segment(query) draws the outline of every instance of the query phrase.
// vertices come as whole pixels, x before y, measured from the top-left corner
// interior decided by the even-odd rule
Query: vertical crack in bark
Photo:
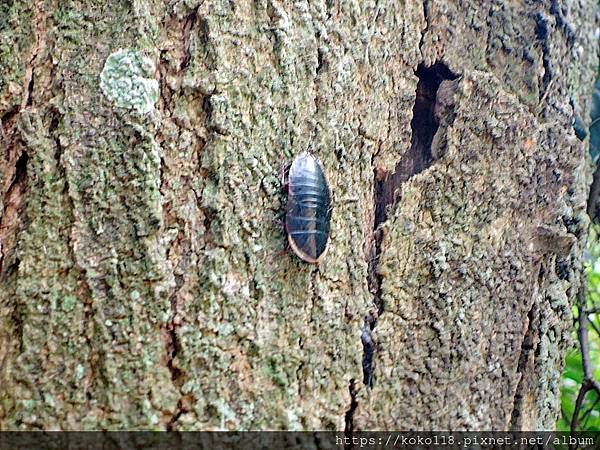
[[[169,320],[163,327],[163,333],[167,356],[167,361],[166,366],[170,373],[172,384],[179,390],[180,395],[175,412],[166,424],[166,431],[172,431],[175,424],[181,415],[188,411],[183,405],[183,395],[180,391],[184,381],[183,377],[184,373],[177,365],[175,360],[181,350],[181,346],[177,332],[179,325],[178,309],[177,304],[179,293],[184,283],[184,275],[175,275],[175,281],[176,285],[175,290],[169,299],[171,312]]]
[[[12,182],[7,191],[6,197],[10,197],[10,193],[16,189],[22,184],[26,181],[27,169],[27,164],[29,157],[26,151],[23,150],[20,155],[16,162],[15,167],[15,173]],[[5,210],[7,207],[5,204]]]
[[[430,166],[433,161],[431,147],[434,136],[439,126],[439,121],[434,112],[439,87],[444,80],[453,80],[457,78],[443,63],[439,62],[429,67],[420,64],[416,72],[418,79],[415,102],[413,110],[411,147],[402,157],[392,173],[376,169],[375,174],[375,218],[374,229],[377,230],[379,226],[386,221],[389,207],[397,201],[395,197],[398,188],[413,176],[421,172]]]
[[[349,391],[351,399],[349,408],[346,412],[345,417],[345,426],[344,433],[346,437],[352,437],[353,429],[353,424],[354,414],[357,407],[358,403],[356,399],[357,395],[356,383],[355,379],[351,379],[349,385]]]
[[[404,154],[392,172],[374,168],[374,191],[373,195],[374,211],[373,231],[368,238],[371,242],[367,243],[369,259],[368,264],[368,285],[378,311],[369,313],[365,318],[361,333],[361,340],[363,347],[363,383],[369,387],[373,385],[374,356],[377,346],[371,333],[385,308],[381,291],[382,280],[378,270],[383,234],[382,225],[387,221],[389,212],[397,202],[398,190],[410,178],[428,168],[437,157],[441,156],[441,151],[432,156],[432,143],[440,123],[435,111],[438,89],[443,81],[456,79],[457,75],[451,72],[447,66],[440,61],[429,67],[420,64],[416,72],[418,80],[411,124],[412,134],[410,149]]]
[[[27,93],[25,105],[26,106],[28,107],[32,105],[33,101],[33,93],[35,81],[35,76],[33,72],[32,72],[30,77],[29,80],[27,88]]]
[[[375,351],[375,344],[372,337],[372,331],[376,323],[377,317],[373,314],[368,314],[365,319],[362,327],[361,328],[361,340],[363,348],[363,356],[362,360],[363,374],[363,384],[370,388],[373,388],[373,359]]]
[[[537,12],[534,18],[535,22],[535,34],[536,38],[539,42],[542,52],[542,61],[544,72],[542,79],[542,85],[539,94],[540,102],[544,99],[548,88],[553,77],[553,74],[550,51],[550,36],[552,32],[549,18],[541,12]]]
[[[35,31],[35,44],[32,50],[25,68],[25,74],[23,84],[25,94],[21,104],[21,110],[33,104],[34,74],[36,63],[36,59],[46,45],[45,36],[46,8],[38,2],[33,2],[38,4],[33,4]]]
[[[181,416],[182,415],[187,412],[186,408],[185,407],[184,409],[182,397],[178,400],[176,412],[166,425],[166,431],[173,431],[173,429],[174,425]]]
[[[5,257],[11,254],[15,253],[16,243],[12,244],[12,248],[8,248],[7,243],[9,236],[17,235],[21,219],[21,214],[26,202],[25,197],[25,193],[27,186],[27,168],[29,156],[23,148],[15,164],[13,179],[4,196],[3,201],[3,209],[0,218],[0,280],[6,281],[7,286],[11,285],[16,286],[16,279],[18,279],[18,274],[20,259],[16,256],[5,261]],[[11,300],[12,311],[10,313],[10,319],[14,327],[13,334],[18,341],[19,354],[24,352],[23,327],[23,312],[21,307],[15,296]],[[12,274],[15,278],[14,284],[8,281]]]
[[[35,29],[35,43],[31,49],[31,53],[26,56],[27,60],[25,67],[23,82],[23,96],[20,107],[15,106],[0,118],[0,129],[3,147],[4,159],[10,161],[10,145],[20,145],[17,136],[19,135],[16,121],[22,111],[33,104],[34,72],[38,56],[46,46],[44,25],[46,20],[45,13],[46,9],[36,4],[33,8]],[[14,177],[3,198],[3,210],[0,219],[0,278],[3,272],[3,260],[6,255],[5,242],[7,235],[15,233],[20,214],[25,201],[23,197],[26,181],[26,168],[28,156],[24,150],[22,150],[16,162],[16,167]]]
[[[179,395],[177,405],[165,425],[168,431],[175,429],[178,421],[182,415],[190,411],[191,395],[182,393],[182,387],[187,378],[187,372],[180,366],[178,356],[184,352],[179,336],[181,322],[187,320],[181,315],[185,296],[180,295],[185,288],[190,267],[194,263],[194,256],[199,257],[198,248],[206,247],[212,240],[211,223],[213,219],[211,210],[201,207],[201,194],[197,191],[187,170],[173,173],[173,167],[179,161],[171,149],[171,138],[158,131],[155,138],[163,150],[160,167],[160,192],[166,200],[163,204],[163,232],[170,236],[171,231],[177,230],[176,234],[168,239],[166,259],[172,264],[173,275],[175,286],[169,296],[169,317],[160,330],[166,354],[166,366],[169,371],[172,383]],[[211,95],[205,95],[197,89],[188,90],[167,81],[170,77],[181,80],[185,78],[194,62],[198,49],[194,46],[208,42],[208,22],[201,17],[200,4],[188,10],[184,18],[166,17],[161,24],[162,30],[168,30],[177,46],[162,48],[158,68],[160,75],[160,91],[161,99],[158,108],[178,131],[180,137],[186,132],[191,132],[194,140],[190,158],[198,164],[193,174],[200,179],[207,179],[207,170],[201,167],[201,154],[207,139],[204,134],[204,125],[210,133],[225,135],[229,132],[215,124],[212,115]],[[199,224],[200,229],[204,225],[204,231],[195,230],[190,237],[182,223],[182,218],[176,207],[181,197],[185,197],[189,192],[197,199],[198,213],[204,217]],[[184,120],[174,111],[176,107],[174,99],[186,97],[188,102],[201,113],[188,122]],[[173,177],[181,182],[175,199],[172,182]],[[196,240],[196,233],[201,233],[202,239]],[[213,57],[209,53],[207,58]]]
[[[0,171],[3,171],[4,179],[0,180],[0,194],[2,198],[0,213],[0,280],[7,286],[5,296],[10,310],[9,319],[12,330],[5,330],[5,334],[0,339],[7,339],[9,335],[14,339],[18,353],[24,353],[22,309],[16,299],[16,283],[20,262],[16,252],[18,229],[21,223],[22,211],[26,202],[25,193],[27,186],[27,173],[28,155],[21,144],[19,130],[17,122],[21,107],[15,105],[0,117],[1,142],[3,155],[0,161]],[[0,351],[0,385],[3,377],[8,375],[5,371],[5,365],[10,353],[10,345],[6,345]]]
[[[12,140],[14,138],[16,126],[15,125],[18,115],[20,111],[20,106],[15,105],[4,113],[0,118],[0,136],[2,147],[2,156],[5,161],[9,161],[10,156],[9,152]]]
[[[198,12],[200,5],[199,5],[184,19],[183,34],[183,58],[180,65],[180,71],[186,70],[189,66],[191,58],[190,43],[191,45],[191,32],[195,25],[197,20]]]
[[[302,393],[301,377],[303,366],[304,368],[304,363],[305,362],[301,361],[298,366],[295,372],[296,379],[297,385],[297,393],[299,398],[301,397]],[[301,335],[298,340],[298,344],[300,351],[302,355],[304,352],[304,347]]]
[[[5,272],[3,264],[4,263],[6,239],[9,235],[16,232],[16,228],[18,224],[20,215],[25,202],[24,197],[27,181],[27,165],[29,157],[25,150],[22,151],[15,164],[13,179],[9,186],[3,199],[3,210],[0,219],[0,278],[3,278]]]
[[[0,117],[1,142],[4,160],[10,163],[11,157],[10,150],[12,145],[20,147],[18,127],[16,123],[21,112],[33,103],[34,73],[37,57],[45,46],[44,26],[45,22],[45,9],[41,7],[34,7],[35,41],[30,54],[26,56],[27,60],[23,81],[23,90],[24,94],[20,106],[14,106]],[[3,209],[0,218],[0,278],[3,273],[3,261],[6,255],[6,237],[16,232],[20,214],[25,201],[23,197],[26,186],[26,169],[28,157],[27,153],[22,148],[16,161],[14,174],[8,188],[2,192],[3,198]]]
[[[424,43],[425,36],[428,31],[429,27],[429,0],[423,0],[423,11],[425,23],[425,27],[422,31],[421,33],[421,37],[419,45],[419,49],[422,55],[422,50]]]
[[[518,430],[522,429],[522,419],[521,414],[526,406],[526,397],[528,394],[533,395],[532,387],[529,384],[530,380],[524,376],[531,368],[528,369],[531,354],[536,351],[538,344],[539,321],[538,306],[535,300],[534,300],[527,315],[527,326],[524,335],[518,359],[517,372],[520,376],[515,392],[513,403],[513,409],[511,413],[511,417],[510,430]],[[539,270],[537,284],[542,283],[544,275],[544,269],[542,265]]]
[[[168,337],[166,345],[167,347],[167,353],[168,357],[167,366],[171,374],[171,378],[174,384],[177,385],[182,373],[180,369],[174,365],[174,360],[177,356],[180,349],[178,338],[176,331],[175,317],[173,316],[167,325],[166,329]],[[176,299],[172,298],[171,301],[172,314],[176,315],[176,307],[172,305],[176,303]],[[176,293],[175,295],[172,297],[176,297]]]
[[[169,300],[170,304],[170,317],[168,321],[164,326],[165,338],[165,343],[167,355],[167,367],[171,375],[171,380],[176,387],[180,388],[182,384],[182,377],[183,373],[175,363],[175,359],[180,351],[181,347],[177,333],[177,329],[179,325],[178,308],[177,304],[179,293],[185,281],[184,276],[185,271],[183,269],[180,274],[175,274],[175,289]],[[183,260],[184,267],[186,265],[188,257],[184,255]],[[182,231],[180,231],[177,239],[182,240]],[[184,248],[182,252],[188,252],[190,248]],[[171,422],[175,421],[172,418]]]

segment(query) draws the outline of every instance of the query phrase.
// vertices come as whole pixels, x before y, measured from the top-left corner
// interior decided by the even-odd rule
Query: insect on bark
[[[303,152],[295,158],[288,172],[288,197],[286,210],[285,227],[287,233],[289,245],[297,256],[308,263],[319,263],[326,253],[330,229],[331,207],[331,195],[323,167],[320,162],[314,156],[307,152]]]

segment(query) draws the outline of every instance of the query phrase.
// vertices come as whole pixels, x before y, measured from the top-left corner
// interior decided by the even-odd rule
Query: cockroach
[[[296,255],[305,262],[316,264],[320,262],[326,253],[329,239],[331,212],[331,194],[325,173],[322,165],[318,159],[308,152],[303,152],[294,159],[289,170],[287,186],[288,194],[285,222],[285,228],[290,246]]]

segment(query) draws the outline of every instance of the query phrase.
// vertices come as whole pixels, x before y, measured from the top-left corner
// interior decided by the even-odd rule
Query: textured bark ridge
[[[588,219],[584,211],[589,172],[584,145],[571,132],[574,111],[584,116],[597,62],[594,33],[595,1],[563,4],[559,1],[473,4],[436,0],[422,2],[134,1],[11,1],[0,6],[0,107],[2,156],[0,166],[0,429],[346,429],[551,429],[557,411],[559,375],[571,325],[570,306],[577,288]],[[279,255],[287,240],[278,223],[285,200],[278,178],[279,164],[308,148],[322,160],[332,189],[334,205],[330,249],[320,266],[306,265],[290,254]]]

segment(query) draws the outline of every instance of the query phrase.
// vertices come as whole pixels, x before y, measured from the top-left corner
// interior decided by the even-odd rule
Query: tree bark
[[[575,113],[585,117],[596,68],[596,0],[531,2],[395,1],[201,1],[11,0],[0,5],[0,110],[3,154],[0,174],[0,429],[552,429],[558,410],[562,358],[571,341],[571,305],[578,289],[588,221],[585,207],[591,171],[585,143],[577,140],[571,127]],[[279,223],[286,202],[278,177],[280,163],[309,148],[324,163],[334,200],[331,237],[327,258],[318,266],[305,264],[289,253],[279,255],[287,240]]]

